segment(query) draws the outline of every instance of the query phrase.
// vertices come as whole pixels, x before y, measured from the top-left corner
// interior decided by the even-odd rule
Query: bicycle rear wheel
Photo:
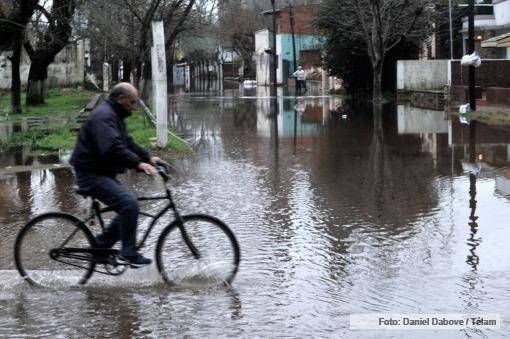
[[[156,251],[156,261],[158,269],[164,281],[170,285],[186,286],[230,284],[234,278],[237,272],[240,260],[240,252],[238,243],[232,231],[219,219],[207,215],[198,214],[183,216],[183,226],[189,238],[200,254],[200,258],[196,259],[183,239],[180,229],[176,221],[164,229],[158,240]]]
[[[46,213],[38,216],[28,222],[17,236],[15,243],[15,264],[21,276],[28,282],[33,285],[52,288],[85,284],[94,271],[95,263],[84,259],[88,259],[87,254],[81,255],[82,259],[54,255],[55,249],[63,248],[91,248],[95,243],[93,235],[81,220],[69,214],[61,213]],[[54,258],[50,257],[51,252]]]

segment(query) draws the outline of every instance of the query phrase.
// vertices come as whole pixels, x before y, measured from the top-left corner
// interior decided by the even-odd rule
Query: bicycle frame
[[[174,211],[174,220],[175,220],[182,224],[182,219],[172,199],[171,192],[166,186],[166,196],[142,197],[138,197],[137,200],[140,201],[163,200],[169,200],[169,203],[160,211],[155,215],[150,214],[146,212],[142,211],[138,212],[142,215],[148,217],[152,219],[150,224],[148,228],[145,232],[143,236],[141,241],[137,244],[136,248],[137,250],[142,249],[144,245],[146,240],[150,234],[156,223],[159,219],[162,216],[170,210]],[[98,219],[102,230],[105,231],[105,223],[102,214],[113,211],[113,208],[109,207],[101,208],[99,202],[93,198],[91,209],[91,213],[85,220],[84,218],[84,223],[88,223],[96,218]]]
[[[140,242],[136,246],[136,250],[142,249],[147,239],[159,218],[170,210],[172,210],[174,214],[174,218],[173,222],[177,222],[179,228],[184,241],[196,259],[200,259],[200,254],[198,250],[194,245],[183,226],[183,221],[181,216],[177,209],[175,204],[173,201],[171,193],[166,183],[168,179],[162,176],[165,183],[165,196],[141,197],[137,197],[137,201],[166,200],[170,201],[164,208],[155,215],[140,211],[139,214],[151,218],[152,220],[148,228],[145,232]],[[84,220],[84,224],[92,221],[97,217],[99,221],[102,230],[105,231],[105,224],[101,214],[112,211],[114,209],[110,207],[100,208],[99,202],[93,198],[92,207],[92,211],[89,217]]]

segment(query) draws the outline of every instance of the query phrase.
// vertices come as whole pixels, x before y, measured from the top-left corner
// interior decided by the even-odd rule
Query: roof
[[[508,33],[502,34],[498,36],[482,41],[481,45],[482,45],[483,48],[492,47],[510,47],[510,32]]]

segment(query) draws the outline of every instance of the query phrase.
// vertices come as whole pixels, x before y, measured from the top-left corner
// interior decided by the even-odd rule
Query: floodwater
[[[67,161],[67,153],[35,159],[24,152],[0,154],[3,165],[39,165],[38,169],[28,172],[13,170],[0,172],[0,337],[107,337],[130,338],[187,336],[300,337],[331,337],[494,338],[510,336],[510,248],[507,244],[510,237],[510,132],[478,124],[470,136],[469,128],[439,112],[394,105],[386,107],[382,115],[372,115],[367,108],[356,107],[337,98],[314,95],[297,99],[282,92],[277,101],[277,115],[267,95],[257,90],[240,93],[233,90],[223,95],[197,93],[173,97],[171,123],[195,147],[195,155],[173,161],[177,171],[170,183],[178,206],[185,212],[205,212],[221,218],[233,229],[241,245],[242,263],[231,288],[217,288],[169,290],[162,285],[154,267],[130,271],[117,278],[94,275],[86,287],[78,289],[39,290],[28,287],[15,272],[12,256],[13,244],[17,232],[30,217],[49,210],[62,210],[82,215],[87,202],[73,193],[73,176],[68,169],[40,165]],[[355,313],[476,313],[500,314],[503,321],[502,329],[462,330],[349,330],[349,315]],[[161,190],[161,181],[131,172],[120,179],[138,194],[158,194]],[[152,255],[157,232],[150,237],[146,254]],[[161,205],[149,204],[144,209],[154,211]],[[141,229],[148,224],[142,219]]]

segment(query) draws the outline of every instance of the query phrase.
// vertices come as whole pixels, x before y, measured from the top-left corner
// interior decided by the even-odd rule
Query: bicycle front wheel
[[[163,230],[159,238],[156,249],[156,260],[158,269],[164,281],[169,285],[188,286],[230,284],[234,278],[237,272],[240,260],[240,252],[238,243],[232,231],[219,219],[207,215],[197,214],[183,216],[183,227],[188,238],[199,254],[198,258],[194,256],[190,247],[185,241],[178,223],[174,222]]]
[[[16,267],[22,277],[31,285],[54,288],[85,284],[94,271],[95,263],[87,255],[75,256],[61,256],[57,254],[60,248],[92,248],[95,242],[92,234],[81,220],[69,214],[61,213],[46,213],[38,216],[28,222],[16,237],[14,254]]]

